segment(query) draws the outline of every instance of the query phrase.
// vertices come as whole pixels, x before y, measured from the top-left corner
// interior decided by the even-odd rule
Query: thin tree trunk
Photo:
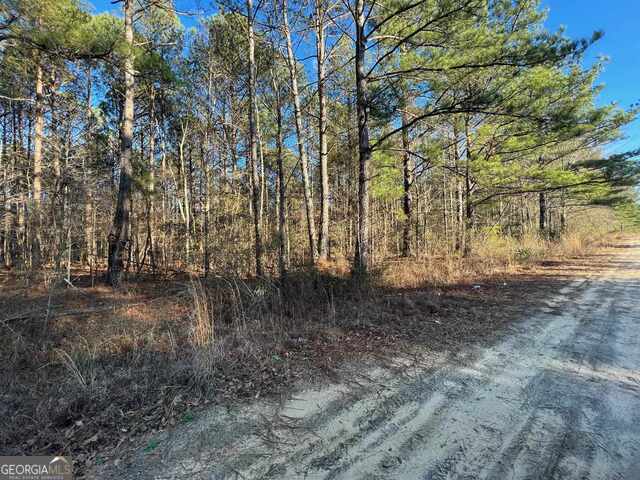
[[[12,114],[11,118],[13,138],[12,143],[12,156],[11,167],[9,171],[9,163],[6,164],[4,175],[4,182],[5,202],[4,207],[5,211],[4,220],[4,246],[5,252],[4,254],[5,268],[11,269],[15,261],[16,245],[16,237],[15,222],[17,211],[17,203],[15,213],[12,204],[12,198],[9,180],[15,175],[16,167],[16,153],[17,147],[15,134],[16,118],[15,108],[12,108]],[[6,133],[6,123],[5,126],[5,132],[3,132],[3,136],[5,148],[5,158],[7,157],[6,152],[6,146],[8,142],[8,136]],[[16,188],[14,185],[14,192]]]
[[[62,226],[64,221],[62,213],[61,200],[63,196],[63,185],[61,161],[62,143],[59,139],[58,132],[59,121],[52,96],[50,101],[51,109],[50,136],[51,140],[50,142],[51,160],[53,179],[53,191],[49,197],[50,203],[53,235],[52,243],[55,247],[52,252],[56,271],[59,271],[62,259],[63,249],[63,228]]]
[[[258,111],[256,107],[256,129],[258,149],[259,168],[260,188],[260,199],[259,203],[260,209],[260,217],[263,223],[262,223],[261,227],[264,231],[265,226],[264,215],[265,204],[268,205],[268,191],[266,188],[266,181],[265,170],[264,153],[261,129],[259,119]]]
[[[83,258],[85,265],[91,267],[94,258],[92,246],[92,240],[94,234],[92,230],[93,226],[92,220],[93,216],[93,197],[88,178],[87,165],[91,151],[87,149],[82,165],[83,169],[84,197],[85,206],[84,219],[84,237],[85,249]],[[92,97],[92,82],[91,67],[88,67],[86,72],[87,80],[85,105],[86,113],[89,123],[87,130],[87,138],[89,146],[91,141],[91,123],[92,107],[91,103]],[[56,172],[56,180],[55,184],[57,190],[60,179],[60,172]],[[59,171],[59,160],[56,160],[57,167]]]
[[[63,224],[65,235],[65,247],[64,251],[66,259],[66,279],[70,284],[71,278],[72,241],[71,234],[70,201],[69,188],[68,182],[64,182],[63,193]],[[69,128],[66,134],[64,153],[64,171],[69,172],[69,162],[71,146],[71,129]]]
[[[149,143],[148,161],[149,177],[147,217],[147,230],[151,265],[154,273],[156,268],[154,228],[155,202],[155,149],[156,145],[155,141],[156,129],[155,98],[155,88],[152,84],[150,95],[150,120]]]
[[[130,221],[130,210],[132,190],[132,150],[134,119],[134,83],[133,22],[133,0],[123,0],[125,31],[125,40],[128,51],[125,56],[123,68],[124,72],[124,105],[120,136],[120,181],[115,216],[109,238],[108,273],[107,280],[113,286],[117,286],[121,281],[124,268],[124,253],[129,241]]]
[[[205,277],[209,276],[210,264],[209,231],[210,203],[211,199],[210,190],[210,171],[206,159],[204,151],[205,149],[205,145],[209,145],[209,137],[208,132],[205,132],[205,137],[201,145],[200,152],[201,167],[205,178],[201,179],[201,195],[204,195],[204,207],[202,210],[202,240],[203,262],[203,268]],[[203,180],[204,185],[202,185]]]
[[[33,149],[33,169],[32,173],[33,203],[34,208],[33,217],[34,218],[33,225],[31,258],[32,268],[39,269],[41,262],[41,226],[42,172],[42,158],[44,123],[43,92],[43,73],[41,59],[39,58],[37,62],[36,71],[36,79],[35,119]]]
[[[326,98],[324,90],[325,84],[325,40],[324,36],[325,30],[325,9],[323,4],[323,0],[316,0],[316,40],[317,62],[317,87],[319,107],[318,129],[319,139],[320,180],[320,197],[321,209],[319,239],[319,257],[326,259],[329,255],[329,224],[330,220],[329,203],[328,153],[327,144],[327,127]]]
[[[16,228],[14,244],[14,257],[16,266],[21,269],[25,267],[26,263],[25,255],[27,251],[26,239],[25,200],[25,191],[28,187],[28,178],[23,178],[21,174],[21,170],[17,162],[18,157],[24,150],[23,140],[24,132],[23,118],[21,109],[18,108],[16,122],[13,130],[14,142],[14,173],[16,176],[16,191],[15,210]],[[29,151],[30,147],[28,145],[27,150],[27,159],[29,159]],[[24,170],[24,176],[28,177],[28,170]],[[30,140],[30,131],[27,136]]]
[[[316,243],[316,232],[312,194],[309,176],[308,159],[303,136],[303,126],[297,80],[297,65],[295,60],[289,27],[287,9],[288,9],[287,0],[283,0],[283,29],[286,37],[288,66],[294,106],[294,112],[297,143],[300,160],[303,185],[304,200],[307,223],[307,231],[312,261],[315,265],[318,257],[318,251]]]
[[[566,195],[564,189],[561,193],[560,219],[560,235],[564,235],[564,233],[566,233],[567,226],[566,215]]]
[[[249,158],[251,167],[252,185],[252,200],[254,223],[255,249],[256,275],[260,277],[264,275],[264,267],[262,237],[262,209],[260,208],[261,192],[261,184],[259,175],[257,133],[256,125],[257,113],[256,82],[255,47],[253,24],[254,20],[254,16],[252,0],[246,0],[247,10],[249,54],[249,101],[250,101],[248,122],[249,124]]]
[[[471,171],[472,149],[469,127],[469,120],[467,116],[465,119],[465,141],[466,145],[465,168],[465,210],[466,210],[464,231],[465,235],[463,255],[466,256],[471,253],[471,235],[473,227],[473,206],[471,196],[471,180],[470,175]]]
[[[442,177],[442,210],[443,220],[444,238],[445,246],[448,253],[449,250],[449,218],[447,204],[447,172],[446,168],[443,168]]]
[[[460,156],[458,146],[458,132],[457,123],[454,119],[453,132],[453,145],[454,167],[456,178],[455,182],[456,190],[456,243],[455,250],[458,252],[465,251],[466,240],[464,214],[464,194],[462,181],[460,177]]]
[[[10,216],[9,190],[8,179],[8,159],[6,158],[7,126],[7,116],[5,116],[2,123],[2,133],[0,149],[0,167],[2,170],[2,185],[3,203],[2,207],[4,211],[3,214],[5,223]],[[8,232],[4,224],[0,232],[0,265],[7,267],[8,266],[7,259],[8,251],[7,247],[8,241]]]
[[[466,235],[465,233],[464,210],[464,195],[462,182],[459,177],[456,179],[457,199],[457,213],[456,217],[457,225],[457,251],[464,251],[466,247],[465,246]]]
[[[282,108],[280,91],[272,71],[272,82],[276,97],[277,131],[276,137],[277,149],[278,193],[278,226],[279,270],[281,282],[286,282],[287,271],[289,267],[289,259],[287,247],[288,245],[286,211],[286,181],[284,169],[283,154],[282,114]]]
[[[167,215],[167,180],[166,169],[167,171],[166,162],[166,147],[165,142],[161,139],[161,169],[160,173],[162,186],[161,209],[161,229],[160,229],[162,241],[161,246],[161,256],[163,269],[167,267],[167,237],[166,233]]]
[[[190,240],[191,236],[190,208],[189,187],[184,151],[186,139],[187,124],[181,122],[181,139],[179,145],[179,155],[182,178],[183,209],[186,235],[185,240],[185,264],[188,266],[190,262],[191,250]]]

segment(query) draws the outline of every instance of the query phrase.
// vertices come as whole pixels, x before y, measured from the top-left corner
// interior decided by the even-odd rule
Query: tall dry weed
[[[90,390],[96,385],[98,377],[98,347],[94,345],[90,345],[86,339],[82,338],[74,348],[68,352],[61,348],[56,348],[51,351],[58,363],[64,367],[72,381],[78,385],[81,389],[86,391]]]
[[[214,320],[210,306],[210,301],[205,288],[199,279],[191,279],[188,290],[190,299],[192,306],[190,316],[191,328],[189,334],[189,342],[193,350],[193,374],[196,379],[200,381],[205,381],[211,377],[215,370],[217,360],[220,356],[216,343]]]

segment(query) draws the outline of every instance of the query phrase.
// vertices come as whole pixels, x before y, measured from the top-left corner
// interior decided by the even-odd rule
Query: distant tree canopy
[[[585,68],[583,54],[603,33],[575,40],[544,28],[545,13],[537,2],[521,0],[401,0],[333,2],[220,2],[215,13],[186,30],[170,0],[119,1],[122,14],[92,13],[75,0],[5,0],[0,6],[0,61],[1,197],[0,260],[5,266],[24,269],[79,264],[107,268],[113,285],[127,272],[180,270],[285,276],[289,269],[337,256],[351,258],[355,272],[367,272],[373,264],[391,256],[423,255],[439,249],[451,255],[472,255],[474,238],[497,225],[504,234],[518,237],[532,232],[553,239],[574,227],[573,216],[606,208],[623,224],[638,225],[638,152],[604,154],[638,112],[596,103],[602,61]]]

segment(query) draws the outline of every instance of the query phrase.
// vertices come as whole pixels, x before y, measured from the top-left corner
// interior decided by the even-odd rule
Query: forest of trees
[[[121,0],[113,3],[119,14],[95,13],[76,0],[3,0],[0,4],[0,202],[0,264],[16,271],[63,270],[80,265],[105,273],[109,283],[116,286],[126,273],[184,272],[285,277],[290,270],[336,258],[348,259],[355,273],[364,274],[384,258],[440,254],[472,255],[474,238],[489,230],[516,237],[533,233],[554,240],[572,227],[572,216],[585,208],[611,208],[622,222],[637,220],[635,152],[606,156],[603,146],[617,139],[637,112],[613,105],[597,106],[598,76],[605,60],[586,65],[584,54],[601,35],[575,41],[544,28],[545,14],[536,0],[250,0],[218,0],[211,15],[177,11],[171,0]]]

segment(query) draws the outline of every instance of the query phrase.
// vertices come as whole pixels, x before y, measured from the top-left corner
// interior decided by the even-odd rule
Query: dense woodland
[[[637,113],[614,105],[597,106],[598,78],[605,59],[585,67],[584,54],[601,35],[575,40],[544,28],[545,14],[536,0],[287,0],[257,1],[219,0],[208,12],[178,11],[170,0],[121,0],[113,4],[117,14],[97,13],[76,0],[3,0],[0,6],[0,174],[1,195],[0,263],[16,272],[65,271],[84,265],[116,285],[128,274],[181,272],[286,277],[286,272],[338,258],[349,262],[354,273],[365,274],[385,258],[431,255],[474,255],[474,246],[489,234],[519,238],[533,234],[553,241],[578,224],[584,209],[609,209],[619,224],[637,221],[635,152],[605,156],[606,145],[621,137],[621,130]]]

